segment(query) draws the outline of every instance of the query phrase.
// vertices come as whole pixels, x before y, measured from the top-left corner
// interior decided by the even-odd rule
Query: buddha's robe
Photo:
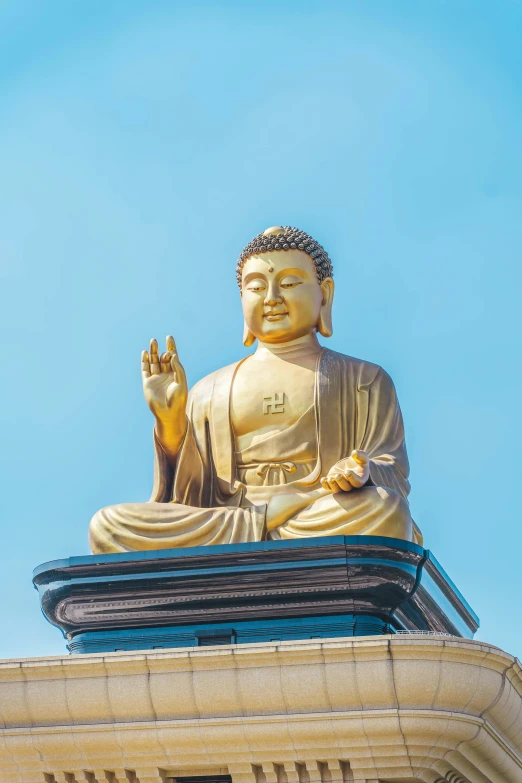
[[[207,376],[194,386],[189,396],[187,433],[174,466],[155,439],[155,478],[152,499],[147,503],[127,503],[101,509],[92,519],[88,536],[93,553],[102,553],[232,543],[326,535],[378,535],[422,542],[420,532],[411,519],[407,499],[409,491],[408,466],[402,417],[392,381],[379,366],[323,348],[317,364],[314,405],[288,429],[268,437],[241,452],[236,452],[230,417],[231,389],[239,362]],[[370,459],[370,480],[364,488],[320,496],[270,533],[266,532],[266,509],[271,496],[290,493],[317,493],[321,477],[356,448],[365,451]]]

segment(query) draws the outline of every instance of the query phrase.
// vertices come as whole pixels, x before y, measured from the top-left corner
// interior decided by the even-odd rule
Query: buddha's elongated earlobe
[[[318,332],[324,337],[329,337],[333,335],[332,314],[332,309],[334,290],[334,281],[330,278],[325,278],[320,285],[323,292],[323,300],[320,311],[317,326]]]
[[[247,347],[251,346],[255,342],[256,338],[254,334],[250,331],[245,321],[244,323],[243,340],[243,344]]]

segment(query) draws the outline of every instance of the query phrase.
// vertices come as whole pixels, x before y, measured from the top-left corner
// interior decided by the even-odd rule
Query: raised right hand
[[[167,336],[166,341],[166,351],[159,356],[157,339],[152,339],[150,343],[150,352],[143,351],[141,359],[143,388],[146,401],[157,421],[157,433],[160,440],[169,452],[176,452],[184,437],[186,426],[186,406],[188,394],[188,387],[185,372],[177,354],[175,342],[173,336]]]

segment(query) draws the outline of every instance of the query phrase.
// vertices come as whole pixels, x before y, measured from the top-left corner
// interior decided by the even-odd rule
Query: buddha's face
[[[242,303],[244,318],[250,332],[263,343],[279,343],[294,340],[316,330],[322,305],[325,301],[328,285],[319,284],[314,263],[308,254],[300,250],[290,250],[266,252],[251,257],[245,262],[242,272]]]

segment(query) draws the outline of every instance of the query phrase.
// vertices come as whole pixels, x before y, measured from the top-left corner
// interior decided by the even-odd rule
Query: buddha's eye
[[[287,277],[282,279],[280,284],[282,288],[287,289],[291,289],[296,287],[304,282],[296,277],[291,277]]]
[[[259,293],[264,291],[266,287],[266,283],[261,280],[254,280],[247,284],[246,288],[250,291],[255,293]]]

